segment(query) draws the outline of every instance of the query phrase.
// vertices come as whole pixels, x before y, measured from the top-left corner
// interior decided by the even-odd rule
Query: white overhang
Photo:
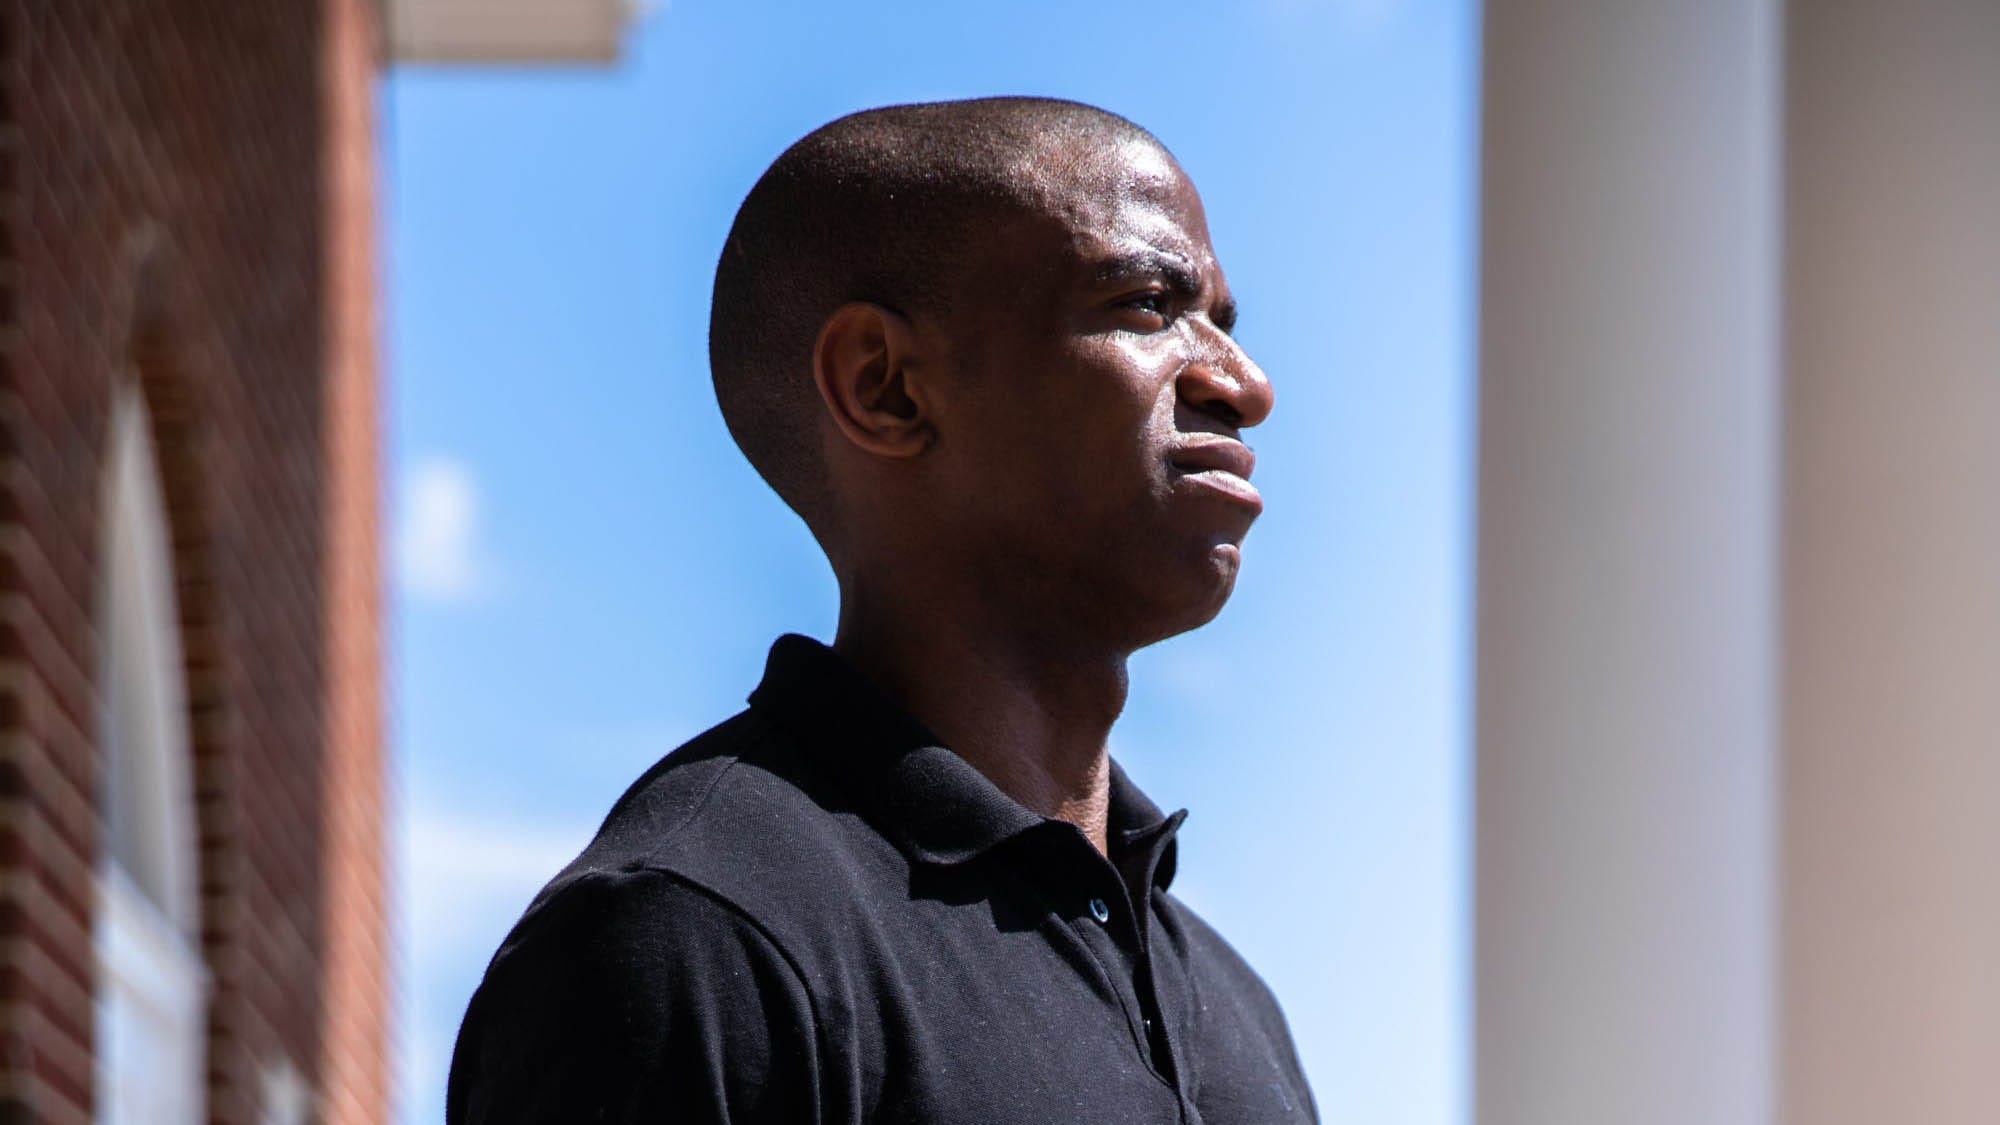
[[[397,62],[592,63],[617,59],[621,37],[636,8],[635,0],[386,0],[390,56]]]

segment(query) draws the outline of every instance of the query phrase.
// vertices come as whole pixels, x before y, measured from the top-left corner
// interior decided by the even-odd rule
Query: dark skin
[[[1242,540],[1261,508],[1238,432],[1265,419],[1273,403],[1269,380],[1228,334],[1236,315],[1194,186],[1168,155],[1145,142],[1098,139],[1053,145],[1026,170],[1038,204],[1000,217],[968,257],[943,316],[910,315],[861,301],[841,306],[824,323],[812,352],[826,465],[836,509],[832,527],[820,529],[842,591],[835,648],[1012,798],[1034,811],[1075,824],[1101,853],[1107,851],[1108,735],[1127,698],[1127,661],[1132,651],[1212,620],[1234,588]]]

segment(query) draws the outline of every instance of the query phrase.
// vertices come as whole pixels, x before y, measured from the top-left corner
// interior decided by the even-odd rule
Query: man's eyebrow
[[[1165,281],[1169,289],[1180,296],[1191,297],[1200,291],[1199,277],[1191,263],[1175,255],[1151,249],[1121,252],[1101,261],[1093,271],[1093,280],[1103,282],[1156,277]]]
[[[1095,282],[1105,283],[1146,278],[1161,278],[1173,296],[1192,301],[1201,291],[1199,275],[1191,263],[1177,255],[1154,249],[1146,249],[1119,253],[1102,261],[1093,272]],[[1238,320],[1238,306],[1233,296],[1224,295],[1209,316],[1214,325],[1226,334],[1232,333]]]

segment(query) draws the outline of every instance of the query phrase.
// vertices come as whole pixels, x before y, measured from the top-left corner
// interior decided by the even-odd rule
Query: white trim
[[[114,403],[102,505],[97,599],[99,716],[104,844],[97,866],[93,943],[96,965],[96,1120],[104,1125],[197,1125],[204,1117],[205,1014],[211,980],[198,951],[198,873],[186,696],[165,502],[150,438],[150,424],[140,391],[127,383]]]
[[[396,60],[424,62],[608,62],[618,58],[623,31],[635,13],[636,5],[625,0],[388,0],[390,46]]]
[[[192,943],[177,932],[171,920],[114,862],[100,865],[97,904],[97,953],[100,970],[120,987],[130,990],[148,1009],[161,1012],[182,1010],[205,1000],[210,974]]]
[[[99,870],[95,938],[98,974],[96,1005],[96,1120],[103,1125],[195,1125],[203,1120],[203,1070],[204,1014],[212,980],[193,945],[174,930],[155,904],[111,863]]]
[[[198,895],[187,711],[169,532],[145,406],[137,389],[126,387],[114,406],[99,559],[99,628],[100,744],[105,751],[107,849],[184,935],[196,932]]]
[[[312,1119],[313,1091],[289,1058],[281,1056],[265,1066],[262,1079],[262,1102],[258,1119],[259,1125],[307,1125]]]

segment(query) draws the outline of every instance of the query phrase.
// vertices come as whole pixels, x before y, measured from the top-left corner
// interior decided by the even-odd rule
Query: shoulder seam
[[[647,850],[649,858],[638,862],[648,868],[670,869],[650,862],[650,856],[656,854],[673,838],[704,814],[727,778],[737,770],[747,753],[754,753],[761,743],[755,740],[748,740],[733,749],[726,763],[710,780],[700,796],[681,819],[658,835]],[[783,736],[756,708],[747,708],[736,717],[745,718],[759,734]]]
[[[658,834],[654,842],[656,846],[665,842],[694,820],[706,808],[723,779],[732,772],[741,759],[743,746],[739,742],[727,755],[716,755],[727,759],[708,782],[700,796],[681,819]],[[614,804],[605,817],[606,825],[615,819],[637,792],[657,777],[674,755],[670,754],[652,767]],[[748,708],[706,732],[704,737],[739,719],[749,719],[761,725],[761,719]]]
[[[814,1074],[819,1085],[813,1096],[824,1114],[823,1096],[828,1046],[821,1002],[795,956],[764,923],[724,893],[683,872],[657,865],[647,864],[631,869],[632,874],[656,875],[711,902],[751,930],[782,962],[806,999],[813,1026],[813,1041],[815,1049]]]
[[[558,873],[545,888],[545,898],[539,895],[524,911],[489,963],[489,969],[531,928],[538,927],[581,885],[616,875],[652,871],[674,875],[682,881],[694,885],[692,881],[651,860],[649,856],[614,866],[573,866]],[[646,850],[653,852],[691,823],[705,810],[722,781],[737,765],[739,756],[732,754],[710,780],[690,809],[681,819],[659,833]],[[622,799],[607,817],[607,821],[616,815],[623,803]],[[721,898],[713,890],[703,887],[710,897]],[[579,860],[590,852],[587,846]]]
[[[653,864],[635,863],[613,869],[598,868],[580,871],[546,899],[529,910],[493,957],[470,1003],[477,1004],[495,968],[532,930],[554,924],[551,920],[559,914],[559,903],[588,887],[601,888],[616,881],[621,876],[654,876],[711,903],[726,915],[738,921],[774,954],[806,999],[812,1029],[814,1088],[813,1097],[821,1118],[825,1111],[825,1086],[829,1045],[821,1000],[809,983],[797,959],[762,922],[723,893],[684,873]]]
[[[660,848],[698,818],[706,810],[723,781],[735,770],[741,759],[740,753],[732,753],[723,767],[717,771],[697,800],[680,820],[659,834],[648,851]]]

